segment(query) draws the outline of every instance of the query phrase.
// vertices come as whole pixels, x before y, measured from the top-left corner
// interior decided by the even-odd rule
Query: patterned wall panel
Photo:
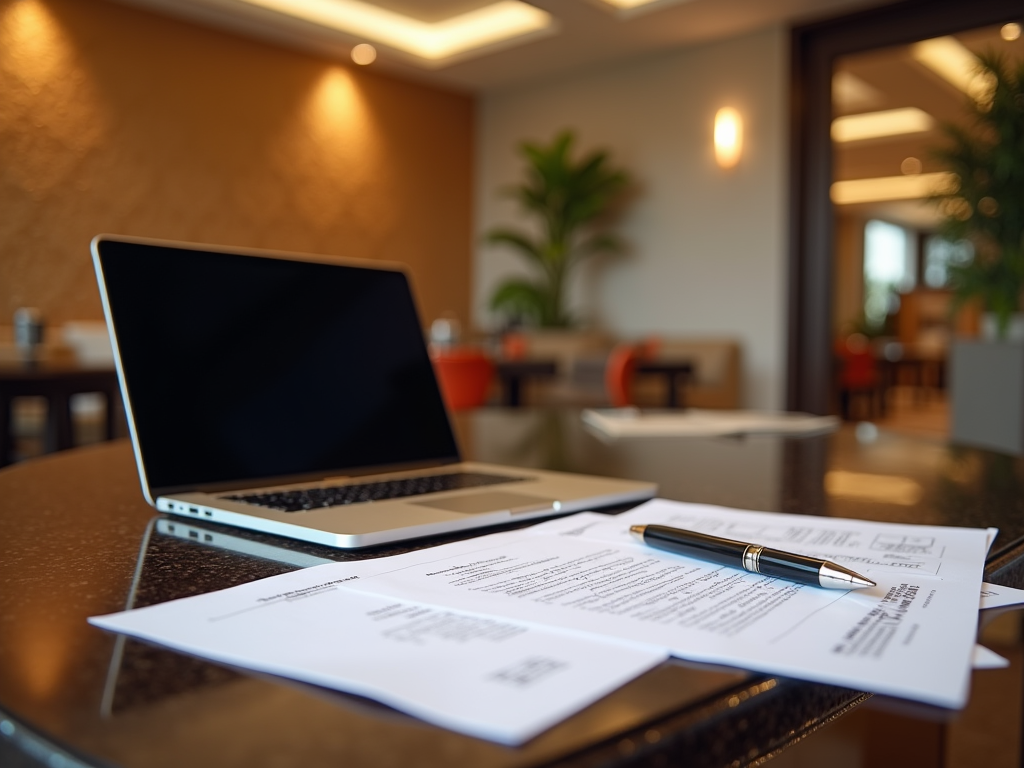
[[[448,310],[469,317],[473,99],[195,26],[101,0],[0,0],[0,325],[7,325],[17,306],[39,306],[50,323],[102,317],[88,254],[90,237],[105,232],[401,261],[411,265],[425,321]]]

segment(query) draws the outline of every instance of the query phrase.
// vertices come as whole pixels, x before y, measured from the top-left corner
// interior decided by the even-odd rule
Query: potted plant
[[[510,278],[498,286],[491,299],[491,308],[513,319],[544,328],[568,328],[575,325],[575,319],[565,306],[565,291],[571,271],[583,259],[599,253],[616,253],[622,250],[621,240],[607,230],[609,214],[621,198],[629,183],[627,173],[611,166],[607,152],[597,149],[576,160],[572,156],[575,134],[567,130],[557,135],[549,146],[525,141],[519,149],[526,162],[526,178],[522,183],[506,190],[539,226],[536,235],[503,227],[491,230],[486,237],[490,243],[510,246],[526,258],[534,273],[533,278]]]
[[[989,86],[986,98],[968,105],[972,126],[946,126],[947,144],[935,153],[956,179],[951,189],[937,198],[945,215],[944,233],[950,240],[969,239],[976,253],[970,261],[949,267],[955,307],[971,300],[978,301],[991,320],[992,339],[954,341],[950,359],[950,386],[952,398],[951,438],[955,441],[1019,454],[1024,453],[1024,344],[1009,333],[1019,312],[1024,284],[1024,62],[1011,66],[1004,57],[991,53],[979,56],[979,70]]]
[[[957,179],[954,187],[937,198],[945,215],[943,233],[951,241],[967,239],[974,245],[975,255],[970,262],[949,266],[950,281],[957,307],[970,300],[977,300],[993,317],[997,339],[1005,339],[1014,315],[1019,312],[1021,295],[1024,290],[1024,61],[1014,68],[1000,55],[991,53],[979,56],[980,75],[990,86],[989,97],[981,101],[969,101],[968,110],[973,126],[945,125],[947,144],[933,153]]]

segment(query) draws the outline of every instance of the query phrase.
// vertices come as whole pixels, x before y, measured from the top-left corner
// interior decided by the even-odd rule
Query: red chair
[[[456,410],[475,408],[483,405],[486,401],[495,372],[495,366],[489,357],[480,350],[463,347],[456,347],[436,351],[431,354],[432,361],[442,395],[449,409]]]
[[[837,341],[835,351],[838,367],[838,386],[841,416],[845,420],[852,419],[855,409],[862,418],[872,418],[876,415],[885,416],[885,389],[879,363],[867,339],[858,333]],[[856,400],[864,403],[861,407],[855,408]]]

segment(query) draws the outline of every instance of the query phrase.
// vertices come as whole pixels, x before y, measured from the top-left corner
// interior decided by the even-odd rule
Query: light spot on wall
[[[55,20],[40,0],[17,0],[6,9],[0,19],[0,66],[16,75],[33,95],[38,95],[44,86],[58,76],[66,66],[67,54],[67,45]]]
[[[375,174],[382,161],[374,117],[359,80],[350,70],[339,66],[326,68],[311,89],[303,107],[298,114],[292,130],[283,140],[288,148],[286,155],[292,159],[291,173],[300,177],[294,202],[304,220],[325,230],[341,215],[354,216],[372,231],[378,230],[388,217],[384,208],[374,201],[380,198],[379,179]]]
[[[0,136],[19,157],[32,159],[10,165],[9,172],[13,182],[37,200],[64,184],[83,155],[101,139],[105,123],[92,82],[83,68],[79,66],[74,48],[58,22],[41,0],[17,0],[0,15],[0,87],[7,96],[6,109],[0,111]]]

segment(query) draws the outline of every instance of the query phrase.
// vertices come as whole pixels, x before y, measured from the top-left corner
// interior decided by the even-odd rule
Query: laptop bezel
[[[150,485],[135,419],[108,295],[100,249],[103,243],[108,242],[266,258],[363,268],[401,273],[407,281],[416,316],[420,318],[411,272],[405,265],[393,262],[243,247],[218,245],[110,234],[98,234],[91,240],[90,249],[125,411],[129,434],[144,497],[155,508],[159,497],[186,492],[199,492],[213,495],[248,488],[254,489],[306,484],[332,478],[340,484],[348,479],[393,472],[424,471],[456,465],[463,461],[456,432],[453,428],[450,410],[442,398],[443,407],[456,451],[456,455],[420,462],[404,462],[400,464],[337,468],[253,479],[234,479],[186,485],[154,487]]]

